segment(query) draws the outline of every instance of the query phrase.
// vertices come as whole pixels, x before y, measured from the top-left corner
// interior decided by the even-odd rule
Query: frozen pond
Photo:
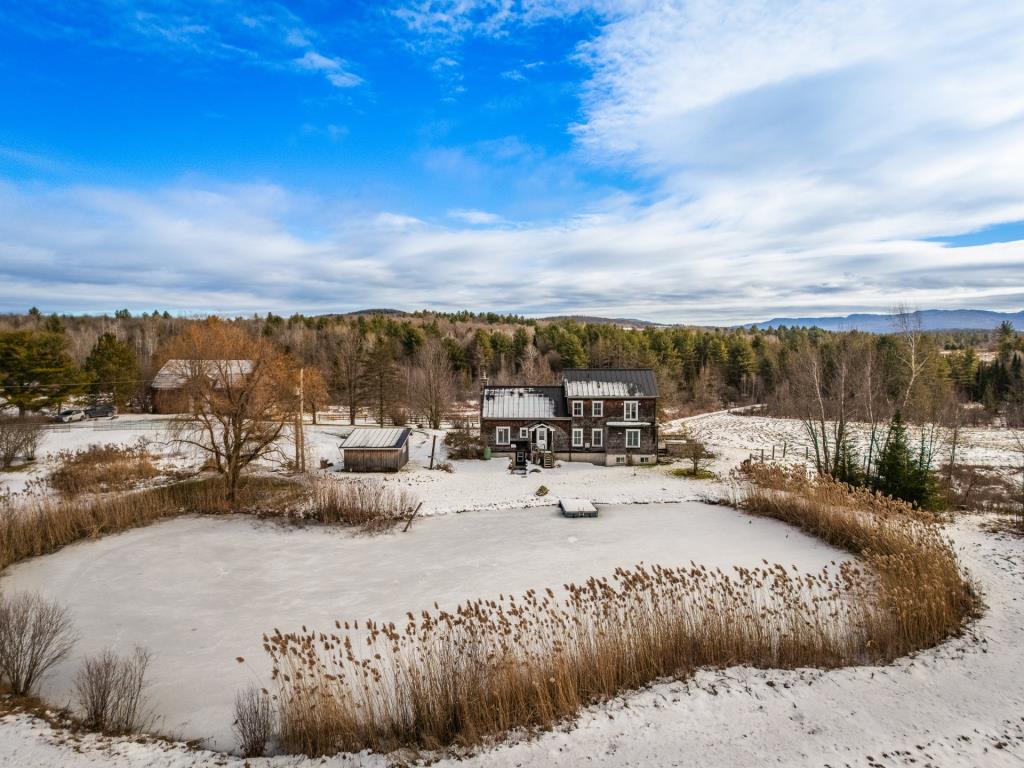
[[[610,574],[616,567],[645,562],[665,565],[758,566],[762,558],[812,572],[846,555],[779,522],[748,517],[731,509],[694,502],[649,505],[601,505],[599,519],[564,519],[552,508],[474,512],[416,520],[410,532],[371,537],[323,527],[294,528],[244,517],[187,517],[69,547],[11,568],[0,580],[2,590],[36,590],[70,605],[80,637],[72,658],[45,679],[41,694],[53,704],[66,704],[72,696],[72,679],[81,657],[109,646],[126,653],[137,643],[152,650],[150,699],[162,732],[199,740],[216,749],[234,750],[231,707],[235,691],[251,679],[269,682],[269,667],[260,636],[276,627],[286,631],[305,626],[330,630],[335,620],[375,618],[400,623],[408,612],[430,607],[436,602],[449,609],[468,599],[514,593]]]

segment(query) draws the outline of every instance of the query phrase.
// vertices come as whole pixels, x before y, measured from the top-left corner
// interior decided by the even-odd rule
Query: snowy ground
[[[566,520],[551,507],[423,518],[408,532],[372,537],[316,526],[301,529],[244,518],[185,518],[68,547],[57,553],[13,566],[0,579],[5,590],[37,591],[70,605],[80,638],[73,656],[42,685],[41,693],[48,702],[67,702],[81,658],[111,645],[124,654],[140,643],[153,652],[151,701],[162,730],[223,750],[232,749],[231,706],[235,691],[253,678],[269,686],[269,669],[260,636],[276,627],[288,632],[304,625],[328,631],[336,620],[404,621],[406,611],[418,612],[437,603],[450,610],[469,599],[559,586],[644,562],[673,566],[695,561],[711,567],[758,566],[763,558],[814,573],[843,554],[776,521],[749,518],[730,508],[691,502],[682,504],[602,507],[599,519]],[[234,661],[238,655],[249,660],[243,667]]]
[[[962,558],[984,590],[988,610],[966,636],[885,667],[862,667],[823,673],[810,670],[789,672],[740,669],[701,673],[689,683],[665,682],[584,711],[575,723],[533,739],[517,739],[462,761],[446,760],[437,765],[453,768],[544,766],[702,766],[709,768],[761,765],[808,766],[992,766],[1020,766],[1024,760],[1024,585],[1024,540],[981,532],[979,518],[966,518],[949,531]],[[9,716],[0,723],[0,765],[21,767],[114,768],[243,766],[243,760],[182,747],[85,736],[73,739],[28,716]],[[383,767],[387,760],[378,756],[344,756],[323,760],[284,758],[248,761],[254,768]]]
[[[424,503],[421,515],[473,511],[418,522],[405,541],[427,541],[434,557],[405,581],[390,582],[391,564],[405,546],[401,534],[377,539],[315,529],[287,530],[235,520],[180,520],[78,546],[10,569],[11,579],[30,579],[73,603],[84,637],[80,652],[93,650],[88,644],[145,642],[169,657],[196,647],[210,676],[227,675],[197,694],[195,709],[169,695],[165,729],[224,738],[223,703],[216,700],[260,670],[232,662],[240,654],[255,664],[263,652],[242,639],[265,630],[264,616],[288,625],[379,612],[382,605],[404,611],[424,596],[452,600],[561,582],[639,560],[662,562],[670,555],[702,562],[741,563],[747,537],[761,525],[718,508],[698,507],[722,528],[712,541],[699,513],[686,512],[686,525],[614,526],[627,517],[664,515],[666,507],[646,506],[602,513],[601,528],[583,528],[594,521],[562,521],[543,508],[561,496],[587,498],[603,504],[693,500],[729,492],[725,482],[696,482],[673,477],[663,468],[608,468],[571,463],[523,477],[508,474],[504,460],[455,463],[454,473],[427,470],[433,432],[415,431],[408,468],[381,480],[410,488]],[[995,766],[1024,764],[1024,557],[1024,541],[982,532],[976,518],[963,520],[950,530],[965,563],[985,590],[989,610],[967,637],[884,668],[862,668],[832,672],[763,672],[741,669],[702,674],[688,683],[668,682],[586,711],[573,726],[534,739],[516,740],[458,764],[467,766],[684,765],[874,765]],[[243,766],[231,757],[179,747],[82,736],[71,743],[40,720],[14,715],[0,721],[0,766]],[[723,474],[752,453],[787,450],[787,459],[802,459],[804,440],[799,422],[722,413],[688,418],[665,427],[687,426],[719,455],[713,468]],[[84,424],[48,434],[40,455],[97,442],[132,442],[144,435],[170,467],[189,462],[167,443],[162,419],[123,416],[116,431]],[[1008,433],[995,429],[968,429],[962,461],[1007,469],[1016,461]],[[757,543],[758,555],[815,569],[824,553],[804,549],[792,539],[765,535]],[[314,467],[320,457],[336,462],[343,424],[307,428],[307,452]],[[252,763],[265,766],[385,765],[378,755],[315,761],[282,758]],[[26,471],[0,474],[0,489],[16,490],[45,474],[45,461]],[[218,632],[200,633],[219,610],[225,612]],[[499,554],[507,537],[524,542],[507,558]],[[130,537],[138,537],[156,557],[142,558]],[[103,615],[108,629],[120,627],[116,639],[102,641]],[[150,590],[149,603],[168,609],[148,611],[139,584]],[[130,626],[152,631],[150,636],[130,637]],[[173,632],[204,638],[196,646]],[[543,499],[534,494],[542,483],[551,491]],[[357,587],[350,579],[355,571],[365,576]],[[445,458],[439,432],[437,460]],[[244,600],[231,600],[247,584]],[[548,525],[573,526],[569,534]],[[734,545],[734,557],[719,560]],[[102,611],[82,611],[90,603]]]

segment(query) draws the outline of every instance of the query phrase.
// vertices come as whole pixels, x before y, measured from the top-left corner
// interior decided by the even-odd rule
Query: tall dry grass
[[[312,493],[312,516],[321,523],[353,525],[367,532],[382,532],[390,529],[400,522],[408,520],[417,506],[415,497],[405,489],[395,488],[380,482],[371,480],[347,481],[322,480],[314,482]]]
[[[617,570],[611,578],[566,585],[563,599],[550,590],[469,602],[452,612],[436,609],[407,617],[405,625],[338,623],[334,632],[274,632],[263,639],[278,690],[280,741],[286,750],[313,755],[359,750],[436,749],[452,745],[473,746],[515,729],[548,728],[588,704],[667,676],[685,676],[700,668],[747,664],[763,667],[830,667],[888,660],[935,643],[956,632],[978,609],[978,598],[934,522],[909,506],[855,491],[835,483],[765,471],[742,501],[750,512],[783,520],[863,557],[862,564],[848,563],[814,574],[801,574],[778,565],[724,572],[694,565],[682,568],[646,566]]]
[[[93,444],[84,449],[74,450],[67,449],[59,451],[54,458],[56,466],[48,477],[48,484],[60,493],[69,496],[80,494],[126,490],[160,475],[160,470],[155,466],[145,441],[141,439],[132,445],[106,444]]]
[[[271,478],[253,476],[245,481],[233,506],[227,502],[224,481],[219,477],[184,482],[128,493],[65,499],[36,496],[0,505],[0,570],[27,558],[47,554],[82,539],[93,538],[151,524],[160,520],[190,513],[220,514],[235,511],[260,511],[274,508],[297,496],[304,496],[305,492],[294,484]]]

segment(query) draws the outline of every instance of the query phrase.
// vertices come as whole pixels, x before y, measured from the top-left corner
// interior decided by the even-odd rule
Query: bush
[[[313,502],[313,517],[320,522],[331,524],[344,524],[357,526],[368,532],[378,532],[388,530],[399,522],[410,518],[417,505],[415,497],[404,489],[395,489],[377,481],[348,481],[320,480],[314,485]]]
[[[151,658],[148,650],[137,646],[130,657],[122,658],[109,649],[85,660],[75,680],[75,690],[85,726],[109,734],[128,734],[137,732],[145,726],[144,699],[145,675]]]
[[[161,474],[153,464],[145,442],[141,440],[131,446],[113,444],[92,445],[78,451],[62,450],[56,456],[57,468],[52,471],[48,479],[50,485],[59,492],[66,495],[104,491],[125,490]]]
[[[50,601],[35,593],[20,593],[13,596],[0,596],[0,678],[4,679],[16,695],[28,695],[43,676],[55,665],[64,659],[73,647],[76,639],[68,609],[57,602]]]
[[[467,426],[460,426],[446,433],[444,441],[449,457],[456,460],[469,459],[479,459],[483,458],[485,443],[478,430],[473,429]]]
[[[273,705],[267,692],[252,684],[236,694],[234,705],[234,715],[233,730],[238,738],[243,756],[248,757],[259,757],[264,755],[268,743],[273,735],[275,716]]]
[[[43,435],[43,422],[41,418],[21,417],[16,418],[0,417],[0,469],[8,469],[20,455],[28,461],[34,460],[36,451]]]

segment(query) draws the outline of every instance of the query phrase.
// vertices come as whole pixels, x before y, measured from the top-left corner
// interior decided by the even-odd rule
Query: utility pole
[[[295,438],[295,462],[297,471],[305,474],[306,468],[304,438],[304,368],[300,368],[299,387],[299,406],[297,414]]]

